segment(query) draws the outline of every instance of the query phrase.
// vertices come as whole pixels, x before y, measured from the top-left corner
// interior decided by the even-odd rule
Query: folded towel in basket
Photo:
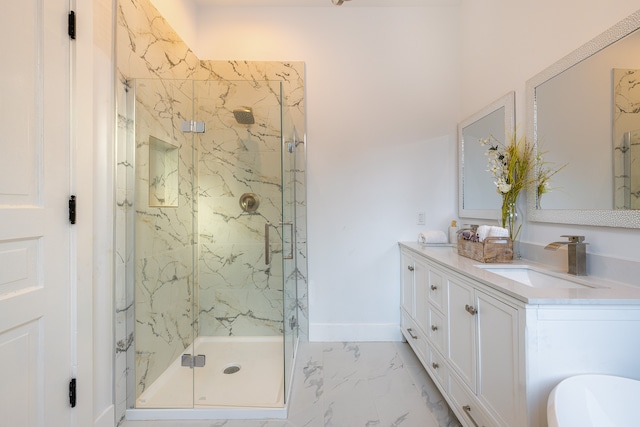
[[[482,225],[477,228],[478,239],[481,243],[488,237],[509,237],[509,232],[507,229],[496,226]]]
[[[443,244],[448,243],[448,238],[445,233],[441,230],[426,230],[419,233],[418,236],[418,242],[424,244]]]

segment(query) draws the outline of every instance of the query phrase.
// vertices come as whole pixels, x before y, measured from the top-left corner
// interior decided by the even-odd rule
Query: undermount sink
[[[525,285],[537,288],[597,288],[598,286],[588,284],[578,279],[571,279],[555,273],[543,271],[527,265],[488,265],[484,264],[475,266],[490,272],[510,279]]]

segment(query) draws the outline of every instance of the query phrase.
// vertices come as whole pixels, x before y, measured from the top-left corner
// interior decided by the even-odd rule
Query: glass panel
[[[140,79],[135,82],[135,247],[135,291],[136,408],[193,408],[192,369],[181,366],[182,354],[192,353],[193,336],[194,270],[193,253],[195,241],[193,215],[193,135],[180,131],[184,117],[193,117],[193,82],[184,80],[168,81],[148,79]]]
[[[284,393],[286,398],[290,383],[298,334],[297,296],[296,235],[296,156],[295,152],[297,139],[296,130],[288,110],[283,109],[283,118],[282,122],[283,136],[282,140],[283,148],[282,152],[283,200],[283,262],[284,296],[283,307],[284,317],[284,384],[285,388]]]
[[[283,405],[283,287],[283,234],[289,233],[289,227],[283,227],[282,176],[281,153],[282,147],[280,83],[256,81],[196,81],[196,120],[205,122],[206,132],[198,135],[198,233],[197,340],[206,350],[207,361],[204,369],[195,369],[195,406],[276,407]]]
[[[280,82],[242,81],[206,81],[141,79],[135,82],[135,221],[135,291],[136,408],[282,407],[292,368],[293,356],[298,338],[296,241],[297,137],[292,118],[282,114],[282,86]]]

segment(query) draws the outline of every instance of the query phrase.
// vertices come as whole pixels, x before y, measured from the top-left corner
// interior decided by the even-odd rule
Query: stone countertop
[[[640,286],[616,282],[593,276],[574,276],[548,266],[522,259],[507,263],[485,264],[475,260],[458,255],[456,247],[452,245],[425,245],[414,242],[399,242],[400,247],[407,249],[445,267],[451,268],[459,274],[481,282],[487,286],[507,295],[526,304],[569,304],[640,304]],[[477,266],[498,266],[507,264],[513,266],[521,265],[529,266],[558,277],[585,285],[584,287],[566,288],[533,287],[502,276]]]

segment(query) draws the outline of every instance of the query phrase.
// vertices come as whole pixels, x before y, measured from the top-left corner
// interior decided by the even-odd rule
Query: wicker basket
[[[488,237],[482,242],[476,242],[459,238],[457,242],[457,248],[458,254],[484,263],[506,262],[513,260],[513,243],[511,239],[506,237]]]

